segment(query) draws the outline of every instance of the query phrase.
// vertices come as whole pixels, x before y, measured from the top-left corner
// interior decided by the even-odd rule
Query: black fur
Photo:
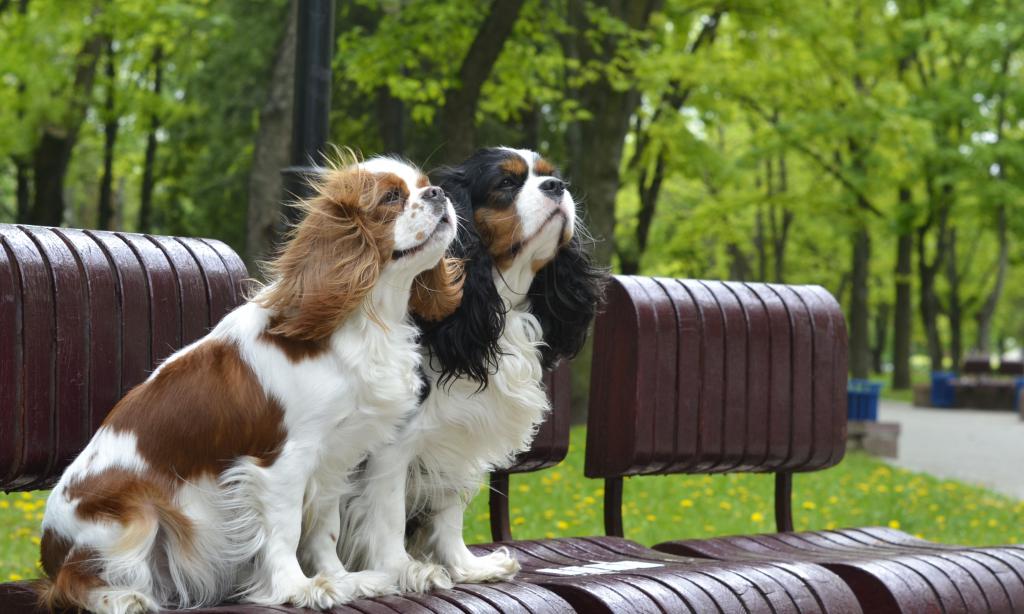
[[[459,218],[459,233],[453,245],[452,255],[464,259],[466,269],[462,303],[454,313],[440,322],[419,322],[423,335],[421,341],[428,348],[434,366],[440,369],[442,384],[458,377],[467,377],[486,387],[488,375],[496,369],[500,353],[497,344],[505,323],[505,308],[494,283],[493,274],[494,262],[473,224],[474,210],[490,199],[492,207],[497,193],[499,201],[514,203],[521,185],[500,185],[504,174],[500,166],[510,153],[499,149],[482,149],[458,166],[434,172],[435,183],[444,189],[453,203]],[[531,311],[541,324],[546,347],[542,347],[542,362],[545,367],[553,366],[558,360],[575,356],[581,348],[601,297],[605,271],[594,266],[575,233],[573,239],[559,250],[554,259],[539,271],[528,292]]]
[[[528,293],[531,311],[541,323],[545,344],[542,348],[542,365],[546,368],[553,367],[559,360],[574,358],[582,348],[599,302],[602,300],[606,271],[594,265],[576,233],[569,243],[561,248],[554,259],[540,270],[532,283]]]
[[[496,369],[499,352],[497,343],[505,324],[505,308],[492,279],[493,259],[481,240],[473,224],[472,176],[467,167],[443,169],[435,174],[434,183],[443,188],[453,203],[458,219],[458,234],[452,244],[451,255],[464,260],[464,284],[461,304],[453,314],[439,322],[418,321],[422,333],[421,342],[428,348],[432,364],[440,370],[439,384],[444,384],[458,377],[467,377],[486,387],[488,374]]]

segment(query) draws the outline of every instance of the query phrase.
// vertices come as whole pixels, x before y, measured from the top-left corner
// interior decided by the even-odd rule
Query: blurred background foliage
[[[337,0],[331,125],[333,142],[364,154],[398,153],[428,168],[460,160],[479,145],[500,144],[536,148],[561,165],[597,239],[595,255],[618,272],[822,284],[842,301],[850,325],[852,374],[885,373],[897,388],[910,385],[915,354],[924,369],[956,365],[967,353],[1012,351],[1024,325],[1024,175],[1023,13],[1007,0],[493,0]],[[138,0],[0,0],[0,221],[208,236],[223,238],[253,262],[269,252],[281,197],[279,170],[288,163],[296,11],[287,0],[171,0],[155,3]]]

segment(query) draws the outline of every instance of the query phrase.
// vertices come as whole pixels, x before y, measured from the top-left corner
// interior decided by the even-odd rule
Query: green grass
[[[796,476],[793,503],[797,530],[873,525],[892,526],[931,540],[969,545],[992,545],[1024,542],[1024,503],[979,488],[893,467],[865,454],[852,454],[831,470]],[[771,475],[746,475],[642,477],[625,480],[625,535],[647,545],[665,540],[772,531],[774,525]],[[512,477],[512,523],[515,536],[521,539],[602,534],[602,481],[582,478],[584,429],[574,429],[568,460],[553,469]],[[38,529],[46,492],[0,494],[0,580],[13,580],[37,576]],[[470,542],[489,542],[486,493],[482,491],[473,501],[466,515],[465,535]]]
[[[869,455],[851,452],[836,468],[795,476],[793,505],[796,530],[876,525],[896,527],[931,540],[968,545],[992,545],[1024,542],[1024,503],[978,487],[895,468]],[[735,474],[711,476],[698,475],[636,477],[625,480],[625,536],[649,545],[663,540],[774,531],[772,475]],[[515,475],[510,479],[513,534],[520,539],[602,534],[602,481],[582,478],[584,429],[573,429],[569,458],[558,467],[531,474]],[[485,492],[476,497],[467,513],[466,538],[475,542],[490,541]]]

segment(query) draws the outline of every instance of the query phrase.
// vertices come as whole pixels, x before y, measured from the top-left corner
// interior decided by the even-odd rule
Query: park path
[[[981,485],[1018,499],[1024,499],[1024,423],[1014,411],[951,410],[915,408],[908,403],[882,400],[879,409],[879,421],[900,423],[902,427],[899,442],[899,456],[894,464],[914,470],[923,471],[936,476]]]

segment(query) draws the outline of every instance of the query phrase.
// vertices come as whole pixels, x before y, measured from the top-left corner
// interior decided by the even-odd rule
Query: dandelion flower
[[[889,521],[888,526],[893,529],[899,529],[901,525],[899,521],[894,519]]]

